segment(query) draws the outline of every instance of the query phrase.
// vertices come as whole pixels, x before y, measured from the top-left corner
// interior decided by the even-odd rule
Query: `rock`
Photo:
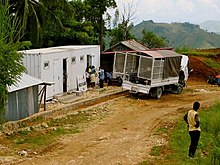
[[[21,156],[25,156],[25,157],[28,155],[27,151],[23,150],[21,151],[20,151],[17,153]]]
[[[45,128],[48,128],[49,127],[47,123],[42,123],[41,126]]]

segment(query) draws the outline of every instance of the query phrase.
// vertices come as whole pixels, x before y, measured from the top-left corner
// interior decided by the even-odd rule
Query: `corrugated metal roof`
[[[136,51],[149,50],[149,48],[143,44],[140,43],[133,39],[130,40],[122,41],[118,43],[103,51],[102,54],[108,54],[105,52],[109,52],[110,55],[111,52],[115,52],[114,49],[116,47],[120,45],[121,44],[127,47],[128,48],[130,49],[126,50],[122,50],[125,51]]]
[[[120,42],[127,47],[133,50],[148,50],[150,49],[146,46],[140,43],[133,39],[129,40]]]
[[[56,53],[68,51],[73,50],[85,49],[99,47],[99,45],[67,45],[69,46],[64,46],[52,47],[46,48],[34,49],[19,51],[20,52],[26,54],[44,54],[56,52]]]
[[[141,52],[150,56],[154,58],[160,58],[173,57],[182,56],[182,55],[175,52],[176,51],[168,50],[158,50],[154,51],[141,51]]]
[[[29,87],[41,84],[43,83],[43,81],[34,77],[31,76],[25,73],[22,73],[20,80],[14,85],[13,85],[9,87],[8,88],[8,92],[12,92],[23,89]]]

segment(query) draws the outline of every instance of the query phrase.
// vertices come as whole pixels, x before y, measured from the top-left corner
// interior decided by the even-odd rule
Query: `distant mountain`
[[[141,40],[142,38],[142,30],[144,29],[147,31],[152,31],[156,34],[160,36],[165,37],[169,42],[168,46],[176,48],[177,47],[183,47],[185,46],[189,48],[215,48],[220,47],[220,35],[217,34],[212,32],[208,32],[205,30],[201,29],[199,25],[195,25],[190,23],[156,23],[151,20],[149,21],[144,21],[138,25],[134,26],[131,32],[137,39]]]
[[[200,27],[203,29],[207,30],[209,32],[214,32],[218,34],[220,34],[220,21],[219,21],[207,20],[209,21],[205,21],[200,24]]]

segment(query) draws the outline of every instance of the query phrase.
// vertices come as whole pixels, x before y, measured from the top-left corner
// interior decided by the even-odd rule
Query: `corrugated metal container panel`
[[[5,119],[8,121],[16,121],[30,116],[38,112],[38,85],[31,87],[16,91],[8,94],[8,106],[7,104],[5,115]]]
[[[38,49],[34,49],[22,51],[24,55],[24,64],[27,69],[29,74],[42,80],[47,82],[51,82],[55,83],[51,86],[48,86],[47,91],[47,99],[51,99],[54,95],[65,92],[69,91],[76,90],[78,85],[77,80],[81,78],[85,77],[85,71],[88,63],[87,58],[88,54],[91,58],[91,65],[94,65],[97,69],[100,65],[100,45],[84,45],[80,46],[74,45],[69,46],[63,46],[47,48]],[[64,82],[64,77],[66,78],[65,83]]]
[[[26,68],[28,72],[28,74],[29,74],[38,78],[40,78],[40,67],[41,61],[40,63],[41,56],[38,54],[25,54],[24,57],[23,61],[24,65]]]

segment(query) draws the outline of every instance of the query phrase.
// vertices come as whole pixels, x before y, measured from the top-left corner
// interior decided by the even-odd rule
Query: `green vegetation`
[[[63,0],[10,0],[10,13],[17,16],[18,20],[18,25],[17,31],[22,41],[31,41],[33,49],[34,48],[55,46],[66,45],[75,45],[98,44],[103,46],[103,38],[105,34],[106,29],[105,24],[107,20],[104,19],[104,15],[108,8],[115,8],[116,4],[115,0],[79,0],[75,1]]]
[[[207,65],[211,68],[217,70],[219,70],[220,72],[220,63],[217,62],[210,58],[206,58],[205,61],[206,65]]]
[[[13,144],[12,146],[15,150],[19,150],[23,148],[24,148],[31,151],[35,150],[39,151],[42,146],[42,148],[47,147],[56,141],[56,139],[62,135],[69,134],[79,133],[79,129],[76,127],[77,128],[66,129],[62,126],[60,126],[60,127],[52,129],[48,129],[44,131],[43,132],[41,128],[40,130],[42,131],[38,131],[37,128],[31,128],[31,130],[26,130],[20,131],[9,136],[7,139],[8,142]]]
[[[108,111],[105,111],[106,107],[98,107],[87,110],[86,112],[79,112],[79,113],[55,119],[51,119],[37,118],[35,120],[31,120],[31,122],[23,122],[23,124],[19,124],[20,128],[20,131],[1,137],[0,142],[4,144],[11,144],[10,147],[16,152],[23,149],[34,152],[40,152],[45,149],[49,148],[53,145],[56,145],[57,141],[61,136],[79,133],[86,127],[93,122],[97,122],[101,119],[107,116]],[[0,155],[6,155],[9,153],[5,153],[1,150]]]
[[[157,36],[154,32],[150,31],[143,30],[142,32],[143,36],[142,41],[144,44],[148,46],[148,48],[156,48],[165,47],[167,43],[167,42],[163,37]]]
[[[163,148],[163,146],[154,146],[151,150],[150,155],[153,156],[160,156],[161,152]]]
[[[204,61],[205,64],[212,69],[218,71],[220,71],[220,66],[219,62],[218,62],[215,60],[218,55],[220,54],[220,50],[217,49],[214,51],[210,49],[192,49],[185,47],[181,47],[183,48],[177,48],[174,50],[178,53],[183,54],[190,56],[194,56],[203,57]]]
[[[214,104],[214,105],[207,109],[204,109],[200,110],[201,129],[202,129],[201,135],[198,147],[196,153],[196,158],[192,160],[187,157],[188,153],[188,149],[190,141],[190,136],[189,138],[187,127],[185,123],[181,117],[175,128],[170,134],[170,141],[168,146],[163,148],[164,147],[159,147],[157,146],[153,147],[151,153],[155,156],[160,156],[160,152],[166,153],[166,157],[162,160],[159,161],[158,164],[162,164],[165,162],[174,162],[179,165],[186,164],[193,164],[191,165],[198,164],[204,165],[209,164],[219,164],[220,162],[220,110],[219,112],[220,106],[220,102],[218,102]]]
[[[155,134],[160,134],[169,132],[168,131],[168,127],[164,127],[157,129],[157,130]]]
[[[220,53],[220,52],[217,51],[213,52],[207,51],[210,49],[204,50],[206,49],[192,49],[185,47],[181,47],[183,48],[177,48],[174,50],[178,53],[188,55],[194,56],[209,57],[214,57]]]
[[[0,20],[1,24],[0,29],[0,113],[1,119],[0,123],[4,122],[3,121],[4,115],[5,105],[7,98],[7,89],[6,91],[7,86],[10,86],[14,84],[19,78],[21,74],[21,73],[25,71],[25,67],[23,66],[22,59],[23,56],[17,51],[22,45],[22,44],[18,42],[17,37],[18,39],[16,28],[17,30],[17,21],[16,16],[10,14],[9,9],[9,5],[8,1],[4,0],[0,0]]]

